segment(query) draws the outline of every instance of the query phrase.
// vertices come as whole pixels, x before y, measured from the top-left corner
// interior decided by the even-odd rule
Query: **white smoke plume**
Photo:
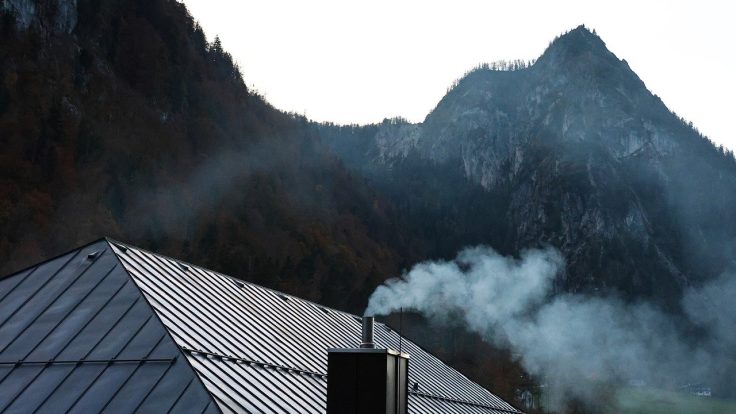
[[[617,412],[614,393],[620,387],[645,386],[674,390],[686,383],[703,382],[715,386],[736,383],[734,351],[736,347],[736,307],[731,304],[736,296],[736,278],[725,276],[700,289],[688,291],[683,302],[683,315],[675,316],[647,303],[627,303],[616,298],[570,294],[552,295],[552,281],[565,265],[561,254],[553,249],[524,251],[519,258],[504,257],[486,246],[465,249],[452,261],[431,261],[418,264],[400,278],[391,279],[377,288],[370,298],[366,315],[387,315],[401,308],[414,310],[437,322],[459,321],[491,343],[512,350],[525,369],[546,384],[547,401],[553,409],[563,409],[572,398],[598,408],[605,403],[604,411]]]

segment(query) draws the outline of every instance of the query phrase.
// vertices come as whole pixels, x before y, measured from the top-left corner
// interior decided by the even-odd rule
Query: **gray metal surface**
[[[361,319],[350,314],[323,307],[314,303],[231,278],[227,276],[113,241],[112,246],[123,265],[155,310],[223,412],[272,413],[324,413],[326,409],[327,348],[355,348],[361,341]],[[402,349],[411,355],[409,381],[420,384],[419,392],[409,392],[409,411],[413,414],[442,414],[519,413],[515,408],[445,364],[407,339],[402,339]],[[399,349],[399,335],[382,324],[376,322],[374,338],[377,347]]]
[[[358,317],[174,260],[104,239],[0,280],[0,412],[19,413],[107,412],[276,413],[322,413],[326,411],[327,352],[328,348],[352,348],[360,344],[361,324]],[[516,409],[404,338],[401,348],[411,355],[409,381],[420,384],[419,392],[409,392],[409,412],[413,414],[443,414],[518,413]],[[382,324],[376,323],[374,337],[377,348],[399,348],[399,336]]]
[[[7,413],[121,412],[198,413],[219,411],[169,334],[118,260],[107,241],[99,241],[0,280],[0,412]]]

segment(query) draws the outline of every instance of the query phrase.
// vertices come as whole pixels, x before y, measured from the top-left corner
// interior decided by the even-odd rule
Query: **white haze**
[[[186,5],[205,30],[210,40],[219,35],[226,50],[232,54],[243,70],[247,83],[263,93],[276,108],[306,114],[310,119],[343,123],[361,123],[380,122],[384,117],[402,116],[420,122],[444,95],[448,86],[465,72],[481,62],[537,58],[554,37],[581,24],[596,29],[613,53],[627,62],[653,92],[659,95],[668,107],[687,119],[717,143],[736,149],[736,127],[732,120],[731,99],[736,93],[736,54],[730,52],[736,33],[731,2],[720,0],[622,0],[605,2],[584,0],[445,1],[405,0],[376,0],[368,2],[333,0],[300,1],[296,0],[183,0]]]
[[[418,264],[400,278],[391,279],[374,291],[365,314],[386,315],[401,308],[412,309],[438,322],[460,322],[492,344],[512,350],[527,371],[545,383],[552,408],[561,409],[572,397],[600,408],[603,401],[612,403],[617,385],[631,386],[635,384],[673,389],[689,382],[703,382],[714,385],[734,383],[734,350],[736,346],[736,311],[732,301],[736,294],[736,278],[724,276],[702,288],[688,291],[683,300],[684,317],[675,317],[647,303],[630,304],[613,297],[588,296],[577,294],[552,295],[553,279],[564,269],[564,261],[560,253],[553,249],[524,251],[519,259],[502,256],[486,246],[462,250],[454,261],[431,261]],[[686,328],[698,330],[698,335],[684,333]],[[616,412],[615,406],[608,406],[609,411]]]

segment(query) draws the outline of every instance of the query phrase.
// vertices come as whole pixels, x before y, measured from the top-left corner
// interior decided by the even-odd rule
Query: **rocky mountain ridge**
[[[436,174],[455,172],[483,189],[477,192],[501,192],[504,203],[502,224],[488,228],[488,240],[498,248],[511,252],[541,244],[555,245],[567,255],[569,274],[562,276],[561,290],[623,291],[626,297],[656,297],[674,304],[684,287],[715,275],[732,265],[736,229],[731,224],[714,229],[711,214],[723,219],[735,217],[728,205],[736,189],[736,165],[731,154],[718,148],[666,108],[663,102],[649,91],[625,60],[619,60],[596,34],[581,26],[557,38],[534,64],[504,71],[482,66],[470,72],[455,85],[421,124],[392,120],[346,133],[349,128],[323,127],[325,139],[350,167],[372,178],[372,184],[402,198],[402,177],[395,172],[401,163],[421,163],[436,169]],[[453,194],[454,188],[439,186],[434,193]],[[501,241],[490,234],[502,231],[506,233]]]
[[[444,97],[421,125],[383,123],[375,137],[379,160],[389,163],[398,156],[404,158],[413,147],[424,157],[441,163],[455,157],[462,160],[466,175],[487,188],[502,178],[498,174],[503,160],[511,161],[513,170],[521,161],[513,150],[544,133],[546,140],[555,139],[567,143],[599,143],[616,161],[648,151],[663,157],[678,150],[678,140],[683,138],[683,132],[664,128],[659,121],[672,116],[660,99],[648,93],[645,86],[624,60],[620,60],[607,49],[601,39],[582,26],[556,40],[534,65],[511,71],[492,70],[484,65],[470,72]],[[650,112],[656,119],[648,120],[631,116],[630,110]],[[597,113],[590,113],[590,108],[597,108]]]

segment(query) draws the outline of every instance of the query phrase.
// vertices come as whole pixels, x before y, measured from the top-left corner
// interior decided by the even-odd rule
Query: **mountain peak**
[[[598,48],[606,48],[605,44],[595,31],[588,29],[585,25],[580,25],[559,36],[551,42],[551,46],[580,48],[584,48],[584,47],[597,49]]]
[[[583,24],[582,24],[570,30],[564,34],[558,37],[558,39],[561,39],[576,36],[584,36],[589,38],[600,39],[595,30],[595,29],[591,30]]]
[[[593,31],[582,25],[577,27],[559,36],[551,42],[547,49],[540,58],[539,61],[573,62],[588,61],[593,57],[618,60],[607,48],[604,41]]]

